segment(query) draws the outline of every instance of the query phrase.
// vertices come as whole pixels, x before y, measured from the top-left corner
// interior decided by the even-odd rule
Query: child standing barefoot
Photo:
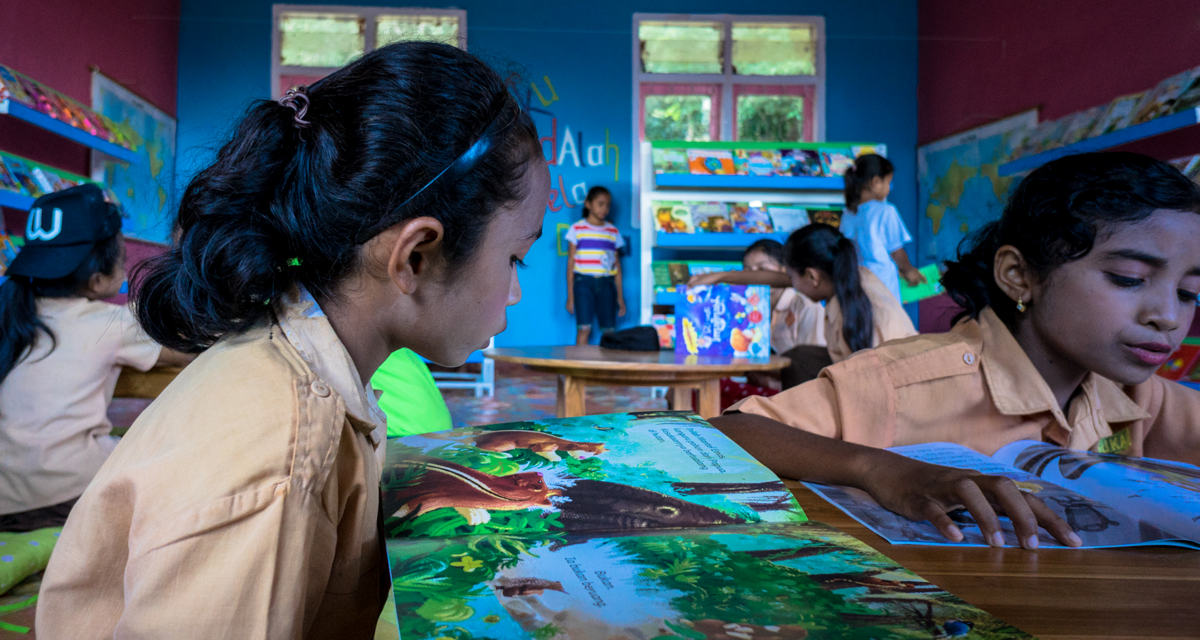
[[[576,345],[589,344],[593,320],[597,321],[600,335],[615,330],[617,316],[622,318],[626,312],[622,286],[622,274],[618,251],[626,245],[616,226],[607,222],[611,204],[611,193],[604,186],[595,186],[589,190],[583,206],[583,219],[573,224],[564,237],[569,244],[567,267],[568,285],[567,311],[576,316],[577,330]]]

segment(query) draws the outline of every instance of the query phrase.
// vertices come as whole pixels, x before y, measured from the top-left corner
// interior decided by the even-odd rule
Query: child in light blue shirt
[[[846,210],[843,214],[841,228],[842,234],[854,241],[859,254],[860,264],[874,273],[887,287],[897,299],[901,299],[900,284],[901,276],[911,286],[926,282],[925,278],[910,262],[903,248],[912,238],[896,208],[886,201],[894,172],[893,165],[885,158],[876,154],[864,154],[845,172],[845,186]]]

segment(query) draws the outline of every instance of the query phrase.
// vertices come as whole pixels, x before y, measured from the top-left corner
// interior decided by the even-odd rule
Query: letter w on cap
[[[43,228],[42,219],[42,209],[39,207],[31,210],[28,217],[26,235],[26,240],[41,240],[48,241],[57,237],[61,233],[63,211],[58,208],[54,208],[52,212],[53,216],[52,228],[48,231]]]

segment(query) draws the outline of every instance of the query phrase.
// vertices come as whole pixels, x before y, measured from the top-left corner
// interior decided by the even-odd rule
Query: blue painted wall
[[[420,6],[464,8],[468,13],[468,49],[504,69],[514,66],[550,97],[542,76],[549,76],[560,99],[547,107],[557,121],[557,151],[561,152],[568,125],[578,147],[578,133],[583,132],[583,148],[575,149],[586,164],[587,147],[608,140],[619,147],[619,172],[611,148],[605,165],[575,167],[571,160],[550,169],[556,190],[561,176],[570,205],[578,205],[571,193],[573,184],[605,185],[614,193],[614,222],[633,242],[633,255],[625,258],[625,297],[630,311],[620,324],[631,325],[640,316],[637,269],[638,235],[629,222],[635,210],[631,187],[631,161],[634,150],[631,110],[632,13],[741,13],[825,16],[826,25],[826,139],[886,142],[897,171],[891,198],[912,230],[916,229],[915,147],[917,139],[917,0],[863,0],[853,3],[830,0],[760,0],[752,6],[730,0],[609,0],[602,2],[574,2],[457,0],[454,4],[425,0]],[[180,38],[178,107],[178,171],[184,181],[209,159],[251,98],[268,97],[270,80],[271,0],[183,0]],[[558,255],[555,243],[557,224],[577,221],[580,211],[559,199],[546,216],[545,236],[525,259],[531,268],[521,273],[525,299],[509,311],[509,329],[496,339],[499,345],[566,344],[574,340],[574,319],[565,312],[565,258]],[[397,6],[397,2],[321,0],[321,4]],[[551,117],[539,115],[535,118],[542,136],[551,136]]]

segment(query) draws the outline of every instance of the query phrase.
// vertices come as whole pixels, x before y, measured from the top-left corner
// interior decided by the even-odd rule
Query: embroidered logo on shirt
[[[1104,454],[1122,454],[1128,451],[1132,446],[1132,438],[1127,427],[1118,432],[1108,437],[1099,440],[1095,448],[1096,452]]]

